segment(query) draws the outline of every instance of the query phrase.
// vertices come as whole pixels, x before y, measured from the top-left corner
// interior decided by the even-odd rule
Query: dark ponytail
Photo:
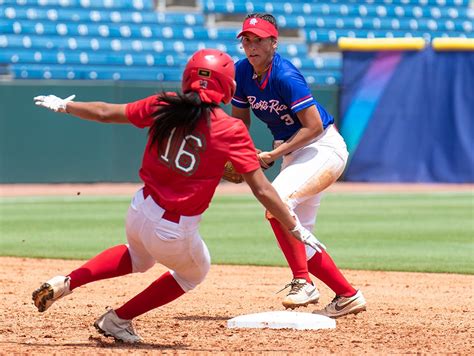
[[[150,148],[156,145],[159,153],[172,132],[175,127],[177,129],[173,137],[182,139],[193,132],[201,118],[205,119],[210,126],[210,113],[217,105],[213,104],[203,103],[200,99],[199,95],[195,92],[170,94],[163,92],[157,96],[157,100],[162,103],[153,115],[155,120],[149,130],[148,134],[151,139],[151,143]]]

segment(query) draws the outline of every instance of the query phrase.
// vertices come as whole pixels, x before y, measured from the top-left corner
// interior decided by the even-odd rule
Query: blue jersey
[[[315,104],[322,119],[324,129],[335,120],[313,97],[309,88],[302,74],[287,60],[282,58],[276,52],[269,69],[261,80],[255,79],[253,68],[247,58],[236,62],[236,72],[235,77],[237,84],[236,92],[232,100],[232,105],[241,108],[251,107],[254,114],[268,126],[275,140],[287,140],[302,127],[296,113]]]

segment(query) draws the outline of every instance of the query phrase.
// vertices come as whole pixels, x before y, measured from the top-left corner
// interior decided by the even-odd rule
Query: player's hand
[[[299,221],[298,219],[296,225],[292,230],[291,228],[290,232],[296,239],[311,247],[316,251],[320,253],[321,253],[323,249],[326,250],[326,249],[325,245],[318,240],[309,230],[303,227]]]
[[[51,110],[55,112],[67,112],[66,109],[68,103],[73,101],[76,95],[72,95],[64,99],[62,99],[54,95],[49,95],[45,96],[41,95],[42,96],[38,96],[34,97],[34,99],[35,105],[44,107]]]
[[[261,168],[265,170],[266,169],[270,168],[274,163],[273,159],[271,157],[269,152],[261,151],[257,149],[257,154]]]

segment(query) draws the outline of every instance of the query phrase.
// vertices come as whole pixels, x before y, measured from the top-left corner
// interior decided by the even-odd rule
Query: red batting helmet
[[[231,57],[224,52],[214,49],[204,49],[196,52],[192,55],[187,64],[183,73],[182,86],[183,93],[193,91],[198,93],[202,101],[208,103],[222,103],[226,104],[230,102],[236,90],[236,83],[234,79],[235,74],[234,63]]]

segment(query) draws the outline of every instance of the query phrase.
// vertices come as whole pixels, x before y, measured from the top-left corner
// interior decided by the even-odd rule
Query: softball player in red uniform
[[[232,116],[240,118],[249,126],[250,122],[250,110],[267,125],[274,137],[273,151],[259,153],[260,158],[266,166],[279,158],[283,158],[281,171],[272,184],[281,197],[296,214],[303,225],[309,230],[313,229],[323,190],[335,182],[344,170],[348,155],[345,143],[333,125],[334,119],[314,98],[303,76],[291,63],[276,53],[278,34],[275,18],[269,14],[250,14],[244,21],[242,30],[239,34],[246,58],[236,63],[236,75],[237,89],[232,101]],[[288,233],[271,214],[267,214],[270,224],[293,273],[290,291],[283,301],[285,308],[294,308],[318,302],[319,292],[311,281],[308,271],[325,283],[336,293],[336,298],[323,310],[318,312],[331,317],[337,317],[366,310],[366,302],[361,292],[351,286],[326,252],[315,254],[313,250],[305,250],[305,245],[287,238]]]
[[[107,249],[66,276],[55,276],[33,292],[34,305],[43,313],[57,300],[69,294],[75,289],[90,282],[148,270],[158,261],[170,269],[143,291],[117,309],[111,309],[95,321],[94,325],[100,333],[124,342],[135,343],[141,340],[132,327],[132,319],[148,311],[170,302],[191,290],[204,280],[210,266],[209,252],[198,231],[201,216],[208,206],[223,173],[225,163],[230,160],[246,181],[259,201],[287,228],[291,230],[292,237],[305,241],[319,251],[321,246],[314,236],[295,219],[261,171],[254,146],[243,121],[228,116],[218,105],[230,101],[235,91],[234,64],[229,56],[220,51],[208,49],[196,52],[190,59],[183,73],[182,93],[162,93],[128,104],[112,104],[101,102],[72,102],[73,96],[63,100],[53,95],[36,97],[34,103],[57,112],[64,112],[81,118],[110,123],[129,123],[141,128],[149,127],[149,136],[140,172],[144,185],[133,197],[126,219],[127,244],[120,245]]]

